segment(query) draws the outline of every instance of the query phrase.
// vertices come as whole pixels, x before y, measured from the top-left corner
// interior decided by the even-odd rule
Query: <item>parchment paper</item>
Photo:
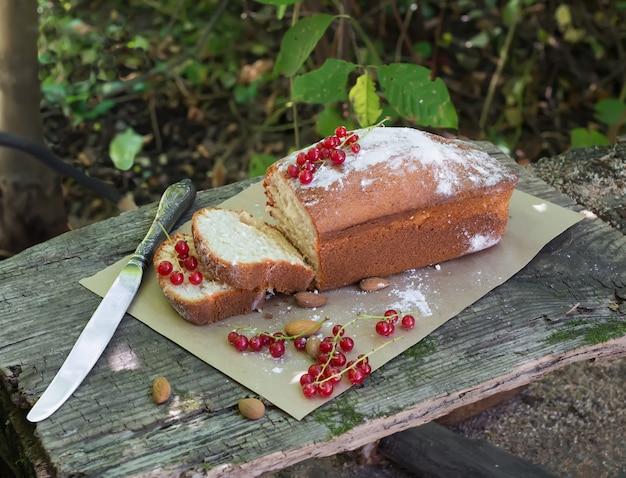
[[[404,331],[398,326],[392,338],[402,338],[370,355],[370,364],[374,370],[415,344],[520,270],[551,240],[582,219],[582,215],[516,190],[510,204],[510,218],[505,235],[499,244],[489,249],[430,267],[405,272],[388,278],[392,282],[388,288],[373,292],[362,292],[355,285],[325,292],[329,299],[326,305],[317,309],[305,309],[295,306],[290,296],[278,295],[267,301],[263,311],[235,317],[205,326],[195,326],[182,319],[170,306],[160,289],[152,268],[146,272],[142,286],[129,311],[134,317],[299,420],[321,405],[349,388],[346,377],[330,399],[304,398],[298,379],[313,361],[304,353],[298,352],[287,342],[287,353],[280,359],[274,359],[267,353],[239,353],[227,342],[227,334],[236,327],[249,327],[273,333],[282,330],[285,324],[297,318],[320,320],[329,317],[319,333],[330,336],[333,324],[345,324],[361,313],[381,316],[387,308],[415,314],[418,323],[412,331]],[[356,347],[348,356],[348,360],[376,348],[390,339],[375,334],[375,320],[360,320],[345,332],[355,340]],[[267,220],[262,184],[258,183],[220,205],[234,209],[244,209]],[[100,296],[104,295],[127,260],[123,259],[80,283]],[[191,226],[188,222],[179,229],[188,232]]]

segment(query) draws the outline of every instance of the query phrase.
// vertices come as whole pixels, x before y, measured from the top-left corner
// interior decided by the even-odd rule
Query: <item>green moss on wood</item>
[[[606,321],[602,322],[580,319],[570,321],[562,325],[560,329],[554,332],[544,340],[547,343],[554,344],[580,339],[584,345],[592,345],[605,342],[626,335],[626,321],[615,318],[611,318]]]
[[[416,344],[405,351],[404,354],[418,360],[430,355],[436,351],[436,345],[434,339],[429,336],[423,339]]]
[[[343,434],[351,430],[366,419],[364,415],[356,411],[355,403],[346,396],[340,396],[327,404],[326,406],[316,411],[312,414],[312,419],[318,423],[325,425],[330,431],[332,438]]]

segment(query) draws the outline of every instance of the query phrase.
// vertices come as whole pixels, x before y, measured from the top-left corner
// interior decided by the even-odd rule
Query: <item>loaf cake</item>
[[[274,227],[244,211],[239,211],[210,207],[197,211],[192,218],[192,235],[200,260],[212,276],[218,280],[239,289],[251,290],[260,288],[273,292],[291,293],[306,290],[313,280],[315,273],[311,267],[305,263],[301,255],[289,241]]]
[[[507,224],[509,200],[517,183],[517,177],[486,153],[464,142],[450,140],[411,128],[391,127],[376,127],[370,130],[358,130],[353,132],[359,136],[357,153],[348,150],[343,163],[317,162],[314,174],[304,184],[292,173],[301,150],[281,159],[268,168],[264,184],[269,214],[275,219],[277,227],[296,247],[316,272],[314,287],[324,290],[352,284],[365,277],[384,276],[449,260],[493,246],[501,240]]]
[[[189,257],[198,258],[191,235],[178,233],[162,243],[155,253],[153,262],[159,285],[170,304],[184,319],[196,325],[205,325],[234,315],[250,313],[263,307],[266,296],[266,290],[262,288],[250,290],[237,289],[225,283],[214,279],[199,260],[195,267],[186,268],[184,262]],[[188,251],[182,259],[174,246],[179,242],[185,242],[188,246]],[[181,283],[173,283],[171,275],[181,271],[184,277]],[[201,280],[196,284],[190,281],[190,277],[192,272],[200,272],[195,276]],[[168,262],[172,267],[170,272],[169,267],[163,267],[164,262]]]

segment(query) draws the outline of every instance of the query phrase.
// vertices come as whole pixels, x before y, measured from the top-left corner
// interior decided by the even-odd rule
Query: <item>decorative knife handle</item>
[[[193,203],[196,195],[196,190],[190,179],[185,179],[168,187],[162,196],[158,206],[156,216],[150,228],[145,237],[138,246],[133,257],[141,262],[144,267],[151,259],[158,245],[164,241],[166,237],[164,229],[169,232],[177,222]]]

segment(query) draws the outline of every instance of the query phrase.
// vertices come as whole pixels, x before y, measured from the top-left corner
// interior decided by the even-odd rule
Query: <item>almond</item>
[[[312,320],[300,319],[299,320],[295,320],[289,323],[285,327],[285,332],[289,337],[298,336],[308,336],[316,333],[321,329],[322,322],[317,322]]]
[[[385,288],[390,285],[389,281],[383,278],[379,277],[370,277],[364,279],[360,281],[359,286],[361,290],[366,291],[374,291],[379,290]]]
[[[328,301],[327,297],[317,293],[309,292],[305,291],[294,294],[295,301],[298,306],[306,308],[310,308],[319,307],[325,305]]]
[[[154,400],[156,404],[161,404],[165,402],[169,399],[171,392],[171,388],[169,383],[165,377],[161,376],[154,379],[152,386],[152,395]]]
[[[252,420],[257,420],[264,416],[265,412],[265,407],[262,401],[258,399],[254,398],[247,398],[238,400],[238,408],[241,414],[245,417]]]

